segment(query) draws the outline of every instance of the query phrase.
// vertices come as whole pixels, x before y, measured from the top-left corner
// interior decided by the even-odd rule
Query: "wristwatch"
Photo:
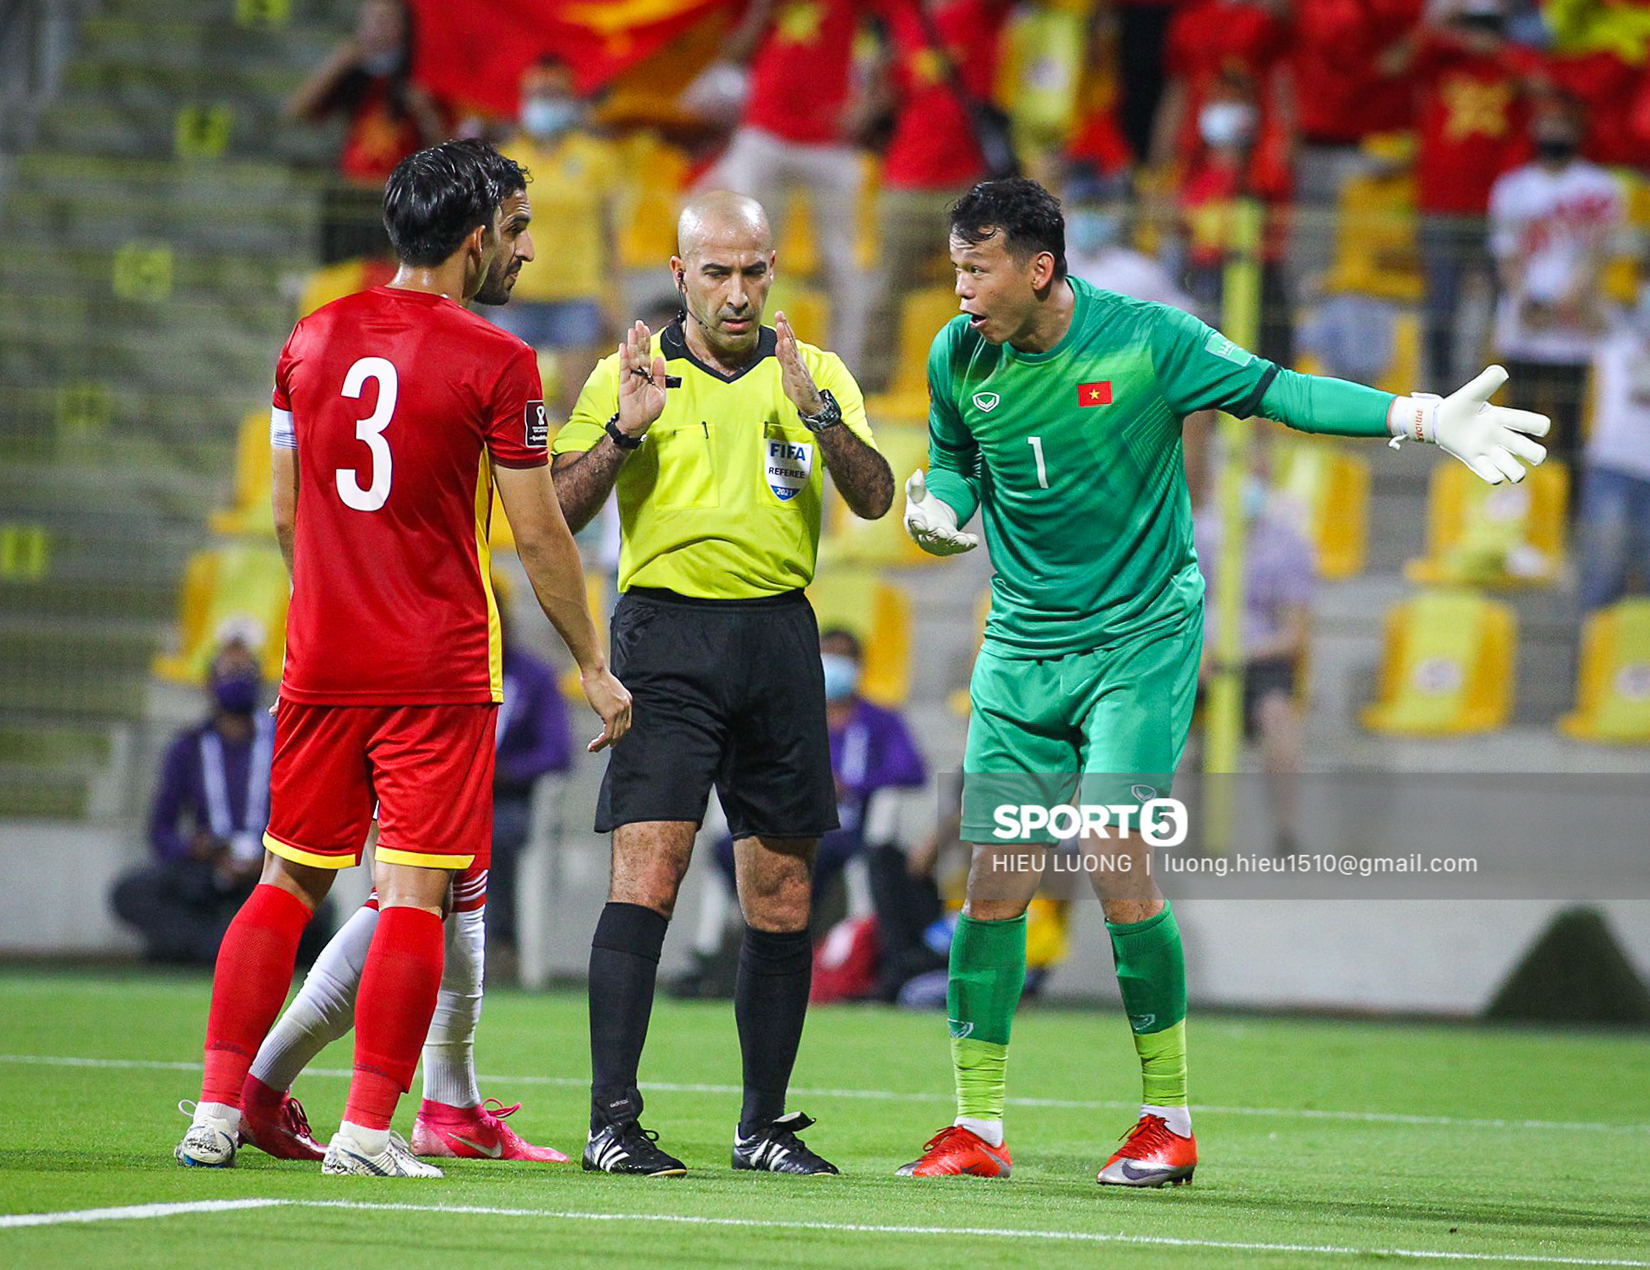
[[[821,389],[820,394],[823,404],[818,413],[811,415],[798,412],[801,422],[812,432],[817,433],[843,423],[843,415],[839,404],[830,390]]]
[[[625,433],[618,426],[619,413],[615,413],[605,424],[605,433],[620,450],[628,452],[638,448],[642,445],[645,434],[634,436]]]

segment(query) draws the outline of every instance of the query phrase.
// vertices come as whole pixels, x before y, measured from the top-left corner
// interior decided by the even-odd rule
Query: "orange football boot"
[[[1195,1136],[1179,1136],[1171,1130],[1163,1117],[1146,1113],[1126,1135],[1124,1145],[1108,1159],[1096,1176],[1099,1184],[1138,1187],[1159,1187],[1165,1184],[1179,1185],[1191,1182],[1197,1160]]]
[[[971,1130],[958,1126],[947,1126],[926,1143],[921,1157],[899,1168],[896,1173],[901,1176],[942,1176],[967,1175],[1007,1178],[1010,1174],[1012,1164],[1006,1144],[995,1148]]]

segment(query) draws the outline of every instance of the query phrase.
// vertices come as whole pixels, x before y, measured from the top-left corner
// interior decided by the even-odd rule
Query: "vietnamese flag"
[[[414,77],[434,95],[461,112],[474,111],[500,118],[513,118],[517,112],[521,73],[542,54],[554,53],[573,66],[580,93],[593,94],[660,49],[693,24],[706,20],[727,21],[737,9],[731,0],[463,0],[412,0],[415,36]]]
[[[1085,407],[1108,405],[1112,403],[1112,386],[1110,381],[1096,381],[1077,384],[1077,397],[1079,405]]]

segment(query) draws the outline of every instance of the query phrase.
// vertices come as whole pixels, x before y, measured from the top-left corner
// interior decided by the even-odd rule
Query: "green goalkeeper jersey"
[[[928,488],[967,522],[980,510],[995,575],[985,638],[1001,656],[1043,658],[1108,647],[1181,622],[1201,605],[1204,588],[1195,560],[1190,501],[1182,472],[1181,424],[1189,413],[1214,407],[1241,417],[1264,415],[1305,431],[1385,437],[1391,395],[1345,381],[1295,374],[1242,350],[1203,322],[1171,306],[1125,298],[1070,278],[1075,303],[1071,328],[1055,348],[1035,355],[987,342],[961,316],[944,327],[932,344],[927,370],[931,402]]]

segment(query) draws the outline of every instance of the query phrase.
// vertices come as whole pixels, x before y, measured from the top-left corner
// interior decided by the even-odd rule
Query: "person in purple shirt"
[[[1275,830],[1275,849],[1280,856],[1294,854],[1299,775],[1302,765],[1302,719],[1296,696],[1297,678],[1310,642],[1310,609],[1316,590],[1315,562],[1310,545],[1256,471],[1245,478],[1243,504],[1247,533],[1245,547],[1245,591],[1242,633],[1245,730],[1259,742]],[[1193,529],[1197,558],[1212,599],[1205,612],[1204,669],[1209,669],[1214,637],[1215,606],[1212,601],[1221,537],[1221,522],[1210,502],[1198,510]]]
[[[517,950],[517,885],[519,859],[531,833],[533,790],[545,774],[568,771],[572,763],[571,736],[558,679],[550,666],[515,643],[502,604],[500,610],[504,644],[502,661],[504,696],[497,714],[492,858],[489,871],[486,916],[488,942],[501,978],[509,978]]]
[[[258,880],[262,861],[273,739],[273,720],[259,708],[263,685],[258,662],[244,641],[236,638],[224,642],[208,671],[212,713],[206,720],[177,734],[166,752],[152,805],[148,833],[155,860],[119,878],[109,900],[117,916],[141,933],[149,961],[213,965],[226,926]],[[304,946],[309,960],[325,941],[327,931],[312,926]]]

